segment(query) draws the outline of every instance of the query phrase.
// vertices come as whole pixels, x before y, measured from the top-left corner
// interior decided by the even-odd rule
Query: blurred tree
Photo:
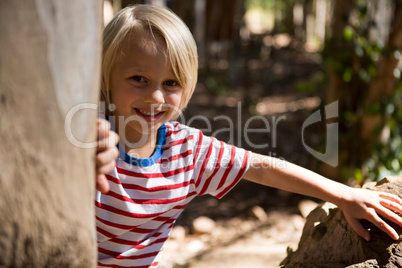
[[[95,149],[92,145],[96,138],[96,104],[99,98],[102,2],[95,0],[74,0],[68,1],[58,0],[43,0],[41,1],[0,1],[0,141],[0,163],[2,171],[0,177],[0,267],[96,267],[97,251],[94,218],[95,175]]]
[[[128,5],[139,4],[145,4],[146,2],[146,0],[119,0],[121,3],[121,8],[127,7]],[[113,0],[115,1],[117,0]]]
[[[274,1],[275,13],[275,24],[274,32],[283,33],[287,33],[291,35],[294,35],[294,18],[293,13],[295,4],[295,0],[284,0],[280,1],[276,0]]]
[[[388,169],[401,170],[402,160],[392,161],[398,154],[398,142],[391,141],[402,132],[399,119],[397,98],[398,88],[395,76],[400,74],[397,68],[401,47],[401,0],[386,0],[382,1],[370,0],[331,1],[323,0],[221,0],[217,1],[209,0],[113,0],[113,5],[119,1],[123,7],[129,4],[144,3],[158,4],[162,2],[182,18],[192,31],[197,42],[199,53],[201,80],[214,92],[222,92],[230,84],[240,85],[244,89],[243,110],[248,111],[247,106],[251,104],[249,86],[252,82],[247,60],[258,54],[261,49],[263,37],[275,33],[286,33],[310,51],[321,49],[325,38],[323,57],[327,65],[329,81],[326,100],[327,104],[339,99],[341,144],[340,168],[332,169],[328,176],[338,179],[350,177],[351,171],[357,170],[357,177],[361,178],[378,168],[367,162],[374,157],[377,163],[383,163]],[[269,9],[275,16],[275,24],[272,32],[266,30],[257,34],[249,32],[240,36],[246,9]],[[386,150],[386,144],[393,142],[390,150]],[[371,149],[373,143],[378,149]],[[389,136],[381,141],[381,137]]]
[[[345,81],[342,77],[342,72],[345,71],[344,66],[352,66],[351,62],[352,58],[350,53],[351,49],[351,44],[343,38],[344,30],[347,27],[349,19],[355,5],[355,0],[349,1],[335,1],[334,12],[332,20],[331,31],[332,34],[325,47],[324,54],[328,68],[329,83],[327,90],[327,98],[326,102],[329,103],[339,100],[339,111],[351,111],[356,112],[353,103],[349,103],[360,95],[354,92],[359,89],[350,81]],[[351,149],[345,155],[342,155],[341,163],[348,163],[352,162],[354,158],[353,153],[359,151],[354,148],[359,145],[353,139],[356,135],[356,130],[351,128],[351,126],[346,126],[340,121],[340,134],[348,137],[345,139],[341,139],[340,150],[342,153],[345,147]],[[326,166],[326,175],[339,180],[340,178],[339,167],[331,168],[330,166]]]
[[[376,179],[376,175],[369,173],[366,163],[377,154],[373,145],[380,143],[390,146],[392,135],[383,135],[386,131],[393,133],[400,132],[400,126],[397,121],[391,127],[389,118],[398,114],[390,115],[395,110],[398,100],[396,95],[398,91],[397,82],[399,78],[399,71],[397,67],[402,46],[402,0],[387,1],[392,5],[389,24],[389,35],[382,40],[377,36],[369,37],[372,30],[379,27],[376,19],[379,8],[374,1],[338,1],[335,4],[331,30],[332,34],[326,45],[324,53],[328,68],[329,82],[327,93],[327,103],[339,100],[339,109],[341,113],[339,119],[341,143],[340,167],[335,169],[332,177],[339,179],[346,179],[354,173],[356,178],[361,179],[367,176]],[[399,172],[402,161],[394,151],[387,150],[387,154],[376,158],[377,166],[382,163],[395,172]],[[400,163],[395,164],[394,158]],[[399,152],[400,148],[395,148]]]
[[[185,0],[175,0],[171,2],[169,7],[184,21],[193,33],[194,34],[195,25],[196,23],[196,19],[195,17],[197,12],[204,12],[204,10],[196,10],[197,6],[196,3],[200,1],[200,0],[191,1]],[[201,1],[205,1],[206,0],[201,0]]]
[[[199,54],[200,72],[201,80],[207,83],[209,89],[213,92],[224,92],[229,80],[227,76],[233,77],[237,77],[239,70],[230,66],[229,62],[237,61],[240,56],[244,53],[240,38],[240,29],[242,25],[245,12],[245,0],[222,0],[218,1],[208,0],[196,0],[192,1],[178,0],[171,0],[170,5],[171,9],[182,18],[184,22],[188,25],[196,40]],[[221,67],[216,68],[217,64]],[[210,75],[213,71],[214,75]]]
[[[228,59],[229,53],[238,40],[237,36],[239,35],[240,26],[244,13],[244,0],[221,0],[217,1],[209,0],[196,0],[192,1],[182,0],[170,0],[168,6],[185,22],[192,32],[197,42],[201,67],[210,61],[210,59]]]
[[[364,106],[367,107],[383,102],[384,99],[393,97],[396,87],[397,79],[400,75],[397,69],[400,58],[400,51],[402,51],[402,1],[395,1],[395,8],[389,38],[381,58],[378,63],[376,73],[371,82],[369,87],[367,96],[364,102]],[[372,114],[365,112],[362,119],[361,137],[363,142],[370,144],[378,139],[375,130],[376,127],[384,128],[385,122],[385,118],[380,116],[379,114]],[[366,156],[370,152],[365,152]]]

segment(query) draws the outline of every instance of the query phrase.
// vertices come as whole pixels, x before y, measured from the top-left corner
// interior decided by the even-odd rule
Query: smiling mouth
[[[136,108],[134,109],[141,115],[149,117],[157,117],[157,116],[162,114],[163,112],[164,111],[154,112],[150,112],[146,111]]]

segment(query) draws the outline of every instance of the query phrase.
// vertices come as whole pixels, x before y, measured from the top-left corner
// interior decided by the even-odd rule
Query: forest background
[[[202,0],[105,0],[105,24],[122,8],[131,4],[152,4],[168,7],[181,17],[191,30],[197,42],[200,64],[197,88],[181,119],[183,123],[203,130],[206,135],[211,135],[223,141],[260,153],[281,158],[313,170],[334,180],[358,187],[369,181],[377,181],[388,175],[402,174],[402,57],[402,0]],[[200,197],[191,202],[179,218],[165,249],[164,267],[277,267],[287,254],[287,247],[296,247],[303,228],[304,218],[315,205],[307,205],[305,197],[242,181],[219,202],[211,196]],[[211,220],[201,221],[201,226],[213,221],[210,233],[198,234],[194,225],[205,216]]]
[[[345,1],[323,0],[155,0],[105,0],[105,24],[116,12],[127,5],[145,3],[168,7],[181,17],[191,30],[197,42],[200,62],[198,90],[184,115],[189,118],[202,114],[203,106],[208,112],[206,116],[212,119],[211,109],[234,118],[238,113],[242,121],[257,128],[263,127],[263,120],[246,120],[252,116],[262,116],[281,126],[280,120],[287,121],[287,125],[294,124],[293,129],[281,129],[285,131],[293,131],[292,135],[272,133],[251,134],[235,131],[240,136],[233,139],[225,136],[224,130],[219,132],[218,138],[252,150],[247,145],[263,143],[267,140],[272,141],[271,146],[258,152],[284,158],[315,170],[337,181],[362,184],[366,180],[376,181],[390,174],[402,174],[402,92],[401,73],[402,65],[401,55],[402,45],[402,0],[363,0]],[[336,165],[330,165],[311,156],[306,149],[306,145],[325,155],[327,148],[326,124],[336,123],[339,138]],[[291,119],[299,115],[299,123],[305,121],[312,112],[337,101],[337,117],[327,121],[323,120],[304,130]],[[212,130],[239,126],[225,125],[224,120],[213,120]],[[301,140],[303,144],[282,147],[281,137],[288,142],[292,139]],[[194,127],[205,128],[201,120],[191,120]],[[306,135],[309,141],[302,140]]]

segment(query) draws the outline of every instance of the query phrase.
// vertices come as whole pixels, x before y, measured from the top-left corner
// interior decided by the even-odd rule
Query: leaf
[[[392,170],[396,171],[400,171],[401,169],[398,159],[393,159],[391,163]]]
[[[395,106],[394,103],[389,103],[386,107],[386,113],[389,114],[393,114],[395,110]]]
[[[351,41],[353,39],[355,32],[354,34],[354,29],[351,27],[350,26],[346,26],[344,29],[343,34],[344,39],[347,41]]]
[[[350,82],[352,78],[352,69],[350,68],[346,68],[343,73],[342,76],[343,81],[346,82]]]
[[[364,55],[364,51],[361,46],[357,45],[355,47],[355,52],[358,57],[363,57]]]
[[[365,113],[368,115],[377,115],[381,113],[381,107],[379,103],[374,103],[365,107]]]
[[[361,169],[355,169],[354,174],[353,174],[356,181],[360,183],[363,182],[364,178],[364,175]]]

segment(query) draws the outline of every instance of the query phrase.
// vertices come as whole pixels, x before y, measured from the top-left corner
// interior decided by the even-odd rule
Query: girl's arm
[[[272,187],[321,199],[333,203],[343,210],[345,216],[348,222],[358,235],[369,241],[371,236],[368,231],[361,225],[360,220],[368,220],[395,240],[399,239],[399,236],[393,228],[382,219],[389,220],[401,226],[402,226],[402,218],[394,212],[402,213],[402,200],[391,194],[349,187],[345,185],[328,179],[304,168],[280,159],[253,153],[250,161],[250,167],[244,176],[247,180]]]

